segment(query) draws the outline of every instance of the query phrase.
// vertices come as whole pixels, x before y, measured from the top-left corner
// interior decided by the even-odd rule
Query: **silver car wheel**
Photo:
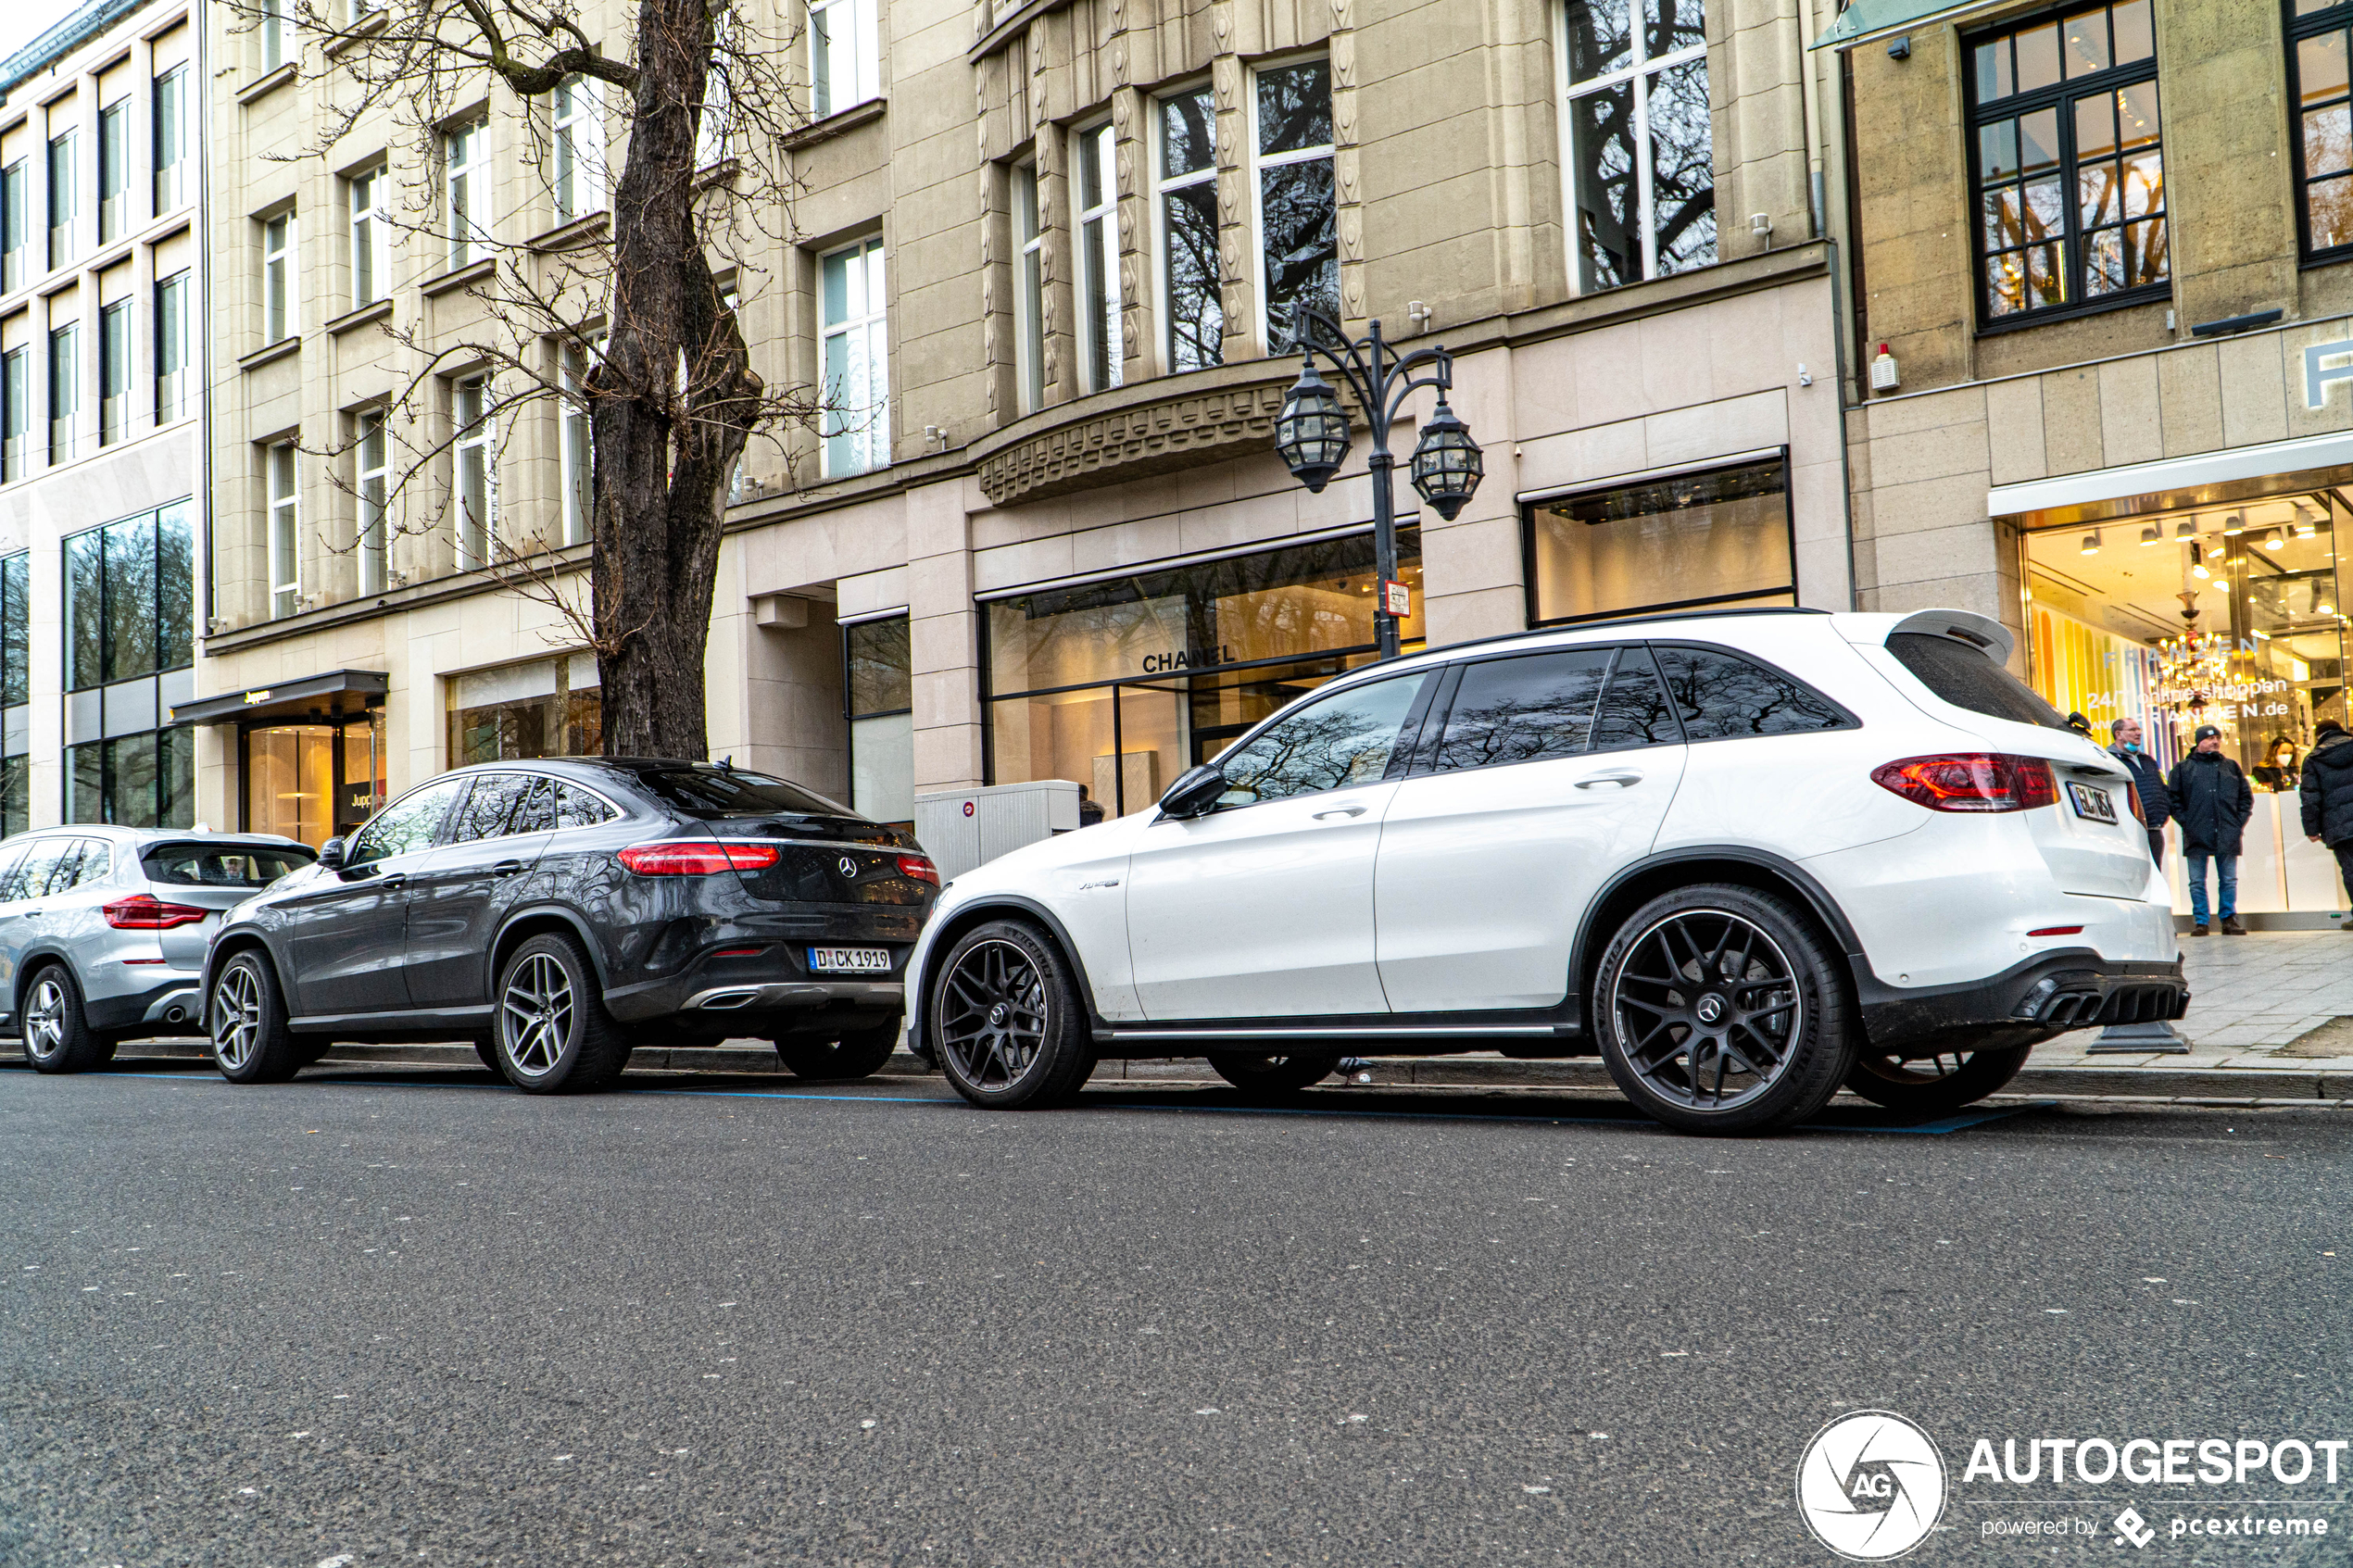
[[[553,956],[543,952],[531,954],[510,976],[501,998],[499,1025],[505,1055],[515,1070],[535,1079],[554,1072],[573,1029],[574,997],[570,974]]]
[[[45,1060],[54,1058],[64,1048],[64,1022],[67,1000],[62,985],[54,972],[41,977],[27,1005],[23,1025],[23,1039],[28,1055]]]
[[[215,989],[212,1011],[212,1044],[219,1065],[232,1071],[243,1069],[254,1056],[261,1028],[262,1002],[258,980],[250,968],[239,963],[224,973]]]

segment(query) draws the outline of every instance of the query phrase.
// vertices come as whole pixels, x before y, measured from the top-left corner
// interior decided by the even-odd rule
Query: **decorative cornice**
[[[879,95],[782,134],[777,139],[778,145],[788,151],[799,151],[835,138],[882,118],[887,111],[887,97]]]
[[[296,61],[289,60],[236,91],[235,98],[240,105],[248,105],[296,79],[297,66]]]
[[[977,460],[980,487],[998,507],[1038,501],[1102,485],[1126,483],[1236,456],[1239,448],[1271,449],[1275,425],[1294,371],[1289,362],[1270,362],[1266,368],[1279,377],[1245,384],[1206,388],[1072,419],[1011,442]]]

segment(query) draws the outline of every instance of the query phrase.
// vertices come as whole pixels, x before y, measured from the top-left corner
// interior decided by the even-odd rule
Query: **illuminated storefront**
[[[387,677],[380,671],[336,671],[174,706],[170,716],[179,734],[198,724],[235,731],[234,755],[242,785],[233,799],[236,830],[280,834],[317,847],[331,836],[348,835],[384,802],[388,762],[384,721]]]

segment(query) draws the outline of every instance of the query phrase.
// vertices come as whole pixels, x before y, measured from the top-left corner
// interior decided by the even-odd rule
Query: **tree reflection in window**
[[[1256,73],[1256,150],[1267,348],[1272,354],[1288,351],[1301,324],[1292,312],[1303,306],[1338,317],[1339,295],[1329,62],[1318,59]]]
[[[1611,658],[1609,648],[1575,650],[1475,662],[1465,668],[1435,758],[1435,768],[1444,771],[1571,757],[1585,750]]]
[[[1597,716],[1591,748],[1597,751],[1680,743],[1682,736],[1672,708],[1646,649],[1631,648],[1622,652]]]
[[[1221,364],[1224,326],[1215,182],[1215,107],[1213,91],[1205,87],[1163,99],[1161,164],[1162,220],[1167,317],[1167,368],[1171,373]]]
[[[1578,288],[1584,294],[1712,264],[1717,258],[1712,133],[1705,47],[1704,0],[1647,0],[1642,28],[1634,29],[1629,0],[1567,0],[1568,156]]]
[[[1218,761],[1228,786],[1218,801],[1221,807],[1245,806],[1379,780],[1386,773],[1402,725],[1428,675],[1419,673],[1348,688],[1277,722]]]
[[[1853,722],[1835,704],[1790,677],[1730,653],[1692,647],[1660,646],[1654,650],[1687,736],[1691,741],[1833,730]]]

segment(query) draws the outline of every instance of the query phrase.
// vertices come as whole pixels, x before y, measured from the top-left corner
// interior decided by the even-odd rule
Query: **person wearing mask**
[[[2221,754],[2221,733],[2216,725],[2202,724],[2196,729],[2194,751],[2174,768],[2167,783],[2173,816],[2181,826],[2192,909],[2193,936],[2209,934],[2207,871],[2209,859],[2215,862],[2218,886],[2217,911],[2223,935],[2246,935],[2235,913],[2237,870],[2245,825],[2253,813],[2252,790],[2236,761]]]
[[[2312,749],[2306,757],[2298,792],[2302,823],[2308,837],[2334,851],[2348,889],[2353,889],[2353,735],[2335,719],[2320,722]],[[2343,929],[2353,932],[2353,923]]]
[[[2163,828],[2172,814],[2171,795],[2165,784],[2163,770],[2143,750],[2144,730],[2138,720],[2126,716],[2111,721],[2111,753],[2130,771],[2140,800],[2153,861],[2162,867],[2164,841]]]
[[[2254,782],[2274,793],[2286,793],[2298,788],[2298,771],[2296,747],[2290,737],[2277,735],[2267,748],[2264,759],[2253,771]]]

